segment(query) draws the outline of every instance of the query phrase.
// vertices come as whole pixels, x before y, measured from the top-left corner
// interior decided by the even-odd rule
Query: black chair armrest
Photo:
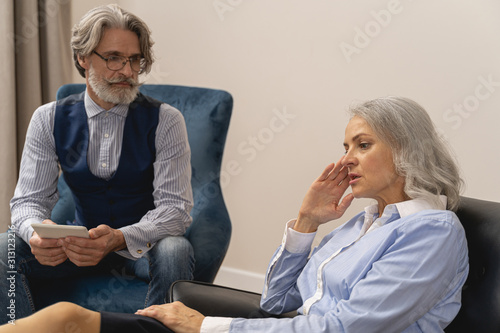
[[[206,316],[227,317],[254,318],[281,317],[292,317],[296,315],[296,312],[289,313],[278,316],[271,315],[260,308],[260,294],[242,290],[201,282],[195,281],[183,281],[175,281],[171,286],[168,297],[169,302],[179,301],[187,306],[196,310]]]

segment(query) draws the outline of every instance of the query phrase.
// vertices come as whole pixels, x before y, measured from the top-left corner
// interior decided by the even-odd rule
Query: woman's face
[[[388,204],[399,202],[405,200],[404,190],[404,178],[396,174],[393,160],[391,147],[381,140],[363,118],[355,116],[349,122],[346,128],[344,145],[346,153],[342,161],[343,165],[348,168],[349,174],[349,179],[354,197],[359,198],[369,198],[376,199],[382,209]]]

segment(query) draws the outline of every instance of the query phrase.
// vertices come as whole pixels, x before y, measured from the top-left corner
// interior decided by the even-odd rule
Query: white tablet
[[[72,236],[86,238],[90,238],[87,228],[83,226],[60,225],[54,224],[50,224],[34,223],[30,224],[41,238],[63,238],[68,236]]]

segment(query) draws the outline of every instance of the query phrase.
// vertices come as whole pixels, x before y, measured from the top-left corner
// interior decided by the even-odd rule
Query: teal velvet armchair
[[[194,221],[185,234],[194,249],[195,263],[194,280],[209,282],[213,282],[226,253],[231,235],[231,223],[223,198],[220,185],[220,174],[223,152],[231,115],[233,102],[231,95],[224,91],[211,89],[169,85],[144,85],[139,89],[144,94],[171,105],[180,110],[185,118],[189,143],[191,148],[192,184],[194,204],[191,214]],[[40,309],[58,301],[71,301],[93,310],[131,313],[143,307],[148,284],[121,271],[115,271],[108,275],[75,278],[70,281],[54,279],[48,280],[30,280],[36,309]],[[59,224],[67,224],[74,220],[75,207],[71,193],[61,175],[58,184],[59,200],[52,212],[52,220]],[[85,84],[71,84],[62,86],[58,91],[57,100],[85,90]]]

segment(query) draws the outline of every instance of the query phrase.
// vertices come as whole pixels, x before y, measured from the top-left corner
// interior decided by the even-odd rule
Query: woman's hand
[[[332,220],[340,218],[349,206],[354,198],[352,192],[340,200],[349,186],[348,168],[341,166],[342,157],[336,164],[332,163],[326,167],[322,174],[315,180],[309,189],[302,203],[297,220],[293,228],[296,231],[307,233],[316,231],[320,225]]]
[[[182,302],[175,302],[159,305],[154,305],[142,310],[138,310],[136,314],[156,319],[172,330],[177,333],[199,333],[204,319],[205,317],[197,311],[187,307]]]

